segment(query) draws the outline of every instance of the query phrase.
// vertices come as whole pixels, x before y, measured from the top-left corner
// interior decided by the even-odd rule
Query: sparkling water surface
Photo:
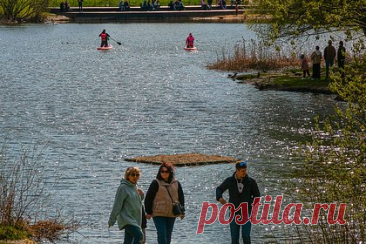
[[[60,208],[66,214],[71,214],[81,221],[83,227],[67,239],[57,243],[123,243],[123,234],[116,226],[108,230],[107,222],[121,175],[128,166],[139,166],[143,172],[139,184],[145,192],[156,175],[159,166],[125,162],[125,158],[163,154],[198,153],[237,157],[249,161],[249,175],[256,179],[262,195],[268,194],[275,196],[283,192],[280,182],[283,178],[282,173],[291,167],[290,149],[295,146],[312,124],[312,118],[317,114],[323,116],[332,111],[335,102],[333,96],[275,91],[259,91],[249,84],[239,84],[227,78],[227,72],[208,70],[205,65],[214,61],[226,50],[231,50],[235,43],[256,37],[245,24],[181,23],[125,23],[121,24],[47,24],[0,27],[0,97],[0,133],[2,142],[7,135],[15,148],[18,142],[31,145],[38,142],[47,143],[45,162],[39,170],[46,174],[46,184],[51,194],[51,207]],[[172,243],[195,244],[221,244],[230,243],[229,227],[216,222],[205,227],[203,234],[196,234],[202,204],[205,200],[215,204],[215,188],[227,177],[233,173],[233,165],[218,164],[195,167],[178,167],[175,175],[181,183],[186,197],[186,217],[183,221],[177,219],[174,230]],[[265,243],[272,234],[283,237],[283,227],[258,225],[252,228],[253,243]],[[115,40],[122,42],[121,46],[111,40],[114,49],[104,52],[95,50],[100,43],[98,36],[104,27]],[[197,52],[188,52],[183,50],[185,38],[191,31],[196,39]],[[147,244],[156,243],[156,232],[153,222],[149,220],[147,231]]]

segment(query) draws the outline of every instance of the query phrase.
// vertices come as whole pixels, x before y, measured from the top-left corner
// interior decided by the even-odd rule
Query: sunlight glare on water
[[[0,93],[0,133],[2,142],[9,135],[12,144],[23,143],[47,142],[46,161],[39,170],[46,173],[46,183],[52,196],[51,202],[53,207],[58,208],[80,220],[83,227],[67,240],[73,243],[122,243],[123,233],[114,227],[108,231],[107,222],[121,175],[127,166],[139,166],[143,172],[139,184],[145,192],[156,175],[158,166],[126,162],[125,158],[163,154],[198,153],[237,157],[249,161],[249,175],[256,179],[262,193],[274,196],[284,192],[279,182],[281,175],[290,165],[289,148],[296,146],[297,142],[310,127],[315,114],[325,115],[331,111],[335,103],[332,96],[274,91],[259,91],[249,84],[239,84],[226,77],[228,73],[208,70],[205,65],[216,60],[223,47],[230,51],[238,40],[256,38],[245,24],[190,24],[137,23],[131,24],[82,24],[32,25],[0,27],[0,64],[1,70]],[[176,221],[172,243],[190,244],[194,243],[213,244],[229,243],[229,228],[216,222],[205,228],[204,234],[196,235],[202,202],[216,203],[215,188],[227,177],[233,173],[233,165],[220,164],[177,168],[176,175],[182,184],[186,199],[187,214],[185,219]],[[115,39],[122,42],[121,46],[110,41],[115,48],[107,52],[96,51],[99,42],[98,36],[103,28]],[[263,243],[268,233],[283,234],[281,229],[259,225],[252,228],[253,243]],[[185,38],[191,31],[196,39],[197,52],[187,52],[183,50]],[[153,221],[148,221],[147,243],[156,243],[156,233]]]

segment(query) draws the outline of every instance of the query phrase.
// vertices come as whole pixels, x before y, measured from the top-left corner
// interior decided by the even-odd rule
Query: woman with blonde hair
[[[109,227],[113,226],[117,220],[119,229],[121,230],[125,229],[124,244],[140,244],[143,238],[143,235],[141,227],[142,215],[142,207],[143,191],[137,187],[137,182],[140,176],[140,169],[137,167],[128,167],[125,173],[124,178],[121,179],[121,183],[117,190],[114,203],[109,219],[108,223]]]
[[[145,204],[146,218],[149,219],[152,217],[157,230],[157,238],[158,244],[170,244],[171,242],[172,233],[176,217],[184,218],[184,196],[181,184],[175,179],[174,174],[174,168],[172,163],[168,162],[162,164],[159,168],[156,178],[151,183],[147,192],[145,200]],[[179,202],[183,208],[183,212],[179,215],[175,215],[173,212],[173,204]]]

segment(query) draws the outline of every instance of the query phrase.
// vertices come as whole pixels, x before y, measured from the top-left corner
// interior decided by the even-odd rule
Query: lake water
[[[3,143],[5,136],[10,136],[10,143],[15,149],[18,143],[29,145],[39,142],[47,144],[45,162],[39,170],[46,174],[46,184],[51,194],[52,207],[61,208],[65,215],[73,214],[83,224],[79,232],[72,235],[68,241],[74,243],[122,243],[123,233],[115,226],[108,232],[107,221],[121,176],[127,166],[139,166],[143,172],[139,184],[146,191],[151,181],[155,178],[158,166],[126,162],[125,158],[163,154],[198,153],[237,157],[249,161],[249,175],[257,180],[262,195],[277,195],[283,192],[281,185],[282,173],[291,167],[290,149],[296,146],[312,123],[312,118],[317,114],[323,116],[333,111],[334,96],[274,91],[259,91],[251,85],[241,84],[226,78],[228,72],[219,72],[206,69],[207,64],[215,61],[224,49],[231,50],[235,42],[256,37],[244,24],[176,23],[125,23],[121,24],[48,24],[0,27],[0,138]],[[196,235],[202,201],[215,202],[215,188],[227,177],[233,173],[233,165],[220,164],[196,167],[181,167],[176,169],[176,176],[181,182],[186,198],[186,219],[176,221],[172,244],[221,244],[230,243],[229,228],[217,222],[205,228],[204,234]],[[281,227],[257,225],[252,228],[253,243],[266,243],[272,234],[286,238]],[[122,42],[121,47],[111,40],[114,50],[103,52],[95,50],[100,43],[98,36],[103,28],[116,40]],[[196,39],[197,52],[187,52],[183,50],[185,38],[190,31]],[[156,243],[156,234],[153,222],[148,221],[147,244]]]

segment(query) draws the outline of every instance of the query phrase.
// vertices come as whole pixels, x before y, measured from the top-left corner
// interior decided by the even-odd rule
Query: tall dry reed
[[[287,56],[283,54],[280,47],[274,47],[266,45],[263,41],[258,42],[252,39],[248,43],[244,38],[241,43],[235,44],[233,53],[231,54],[224,49],[222,51],[221,57],[218,56],[217,61],[213,63],[208,64],[208,69],[213,69],[227,71],[236,71],[241,72],[249,70],[254,70],[264,72],[271,70],[278,70],[286,67],[299,66],[299,60],[297,56],[292,54]]]

